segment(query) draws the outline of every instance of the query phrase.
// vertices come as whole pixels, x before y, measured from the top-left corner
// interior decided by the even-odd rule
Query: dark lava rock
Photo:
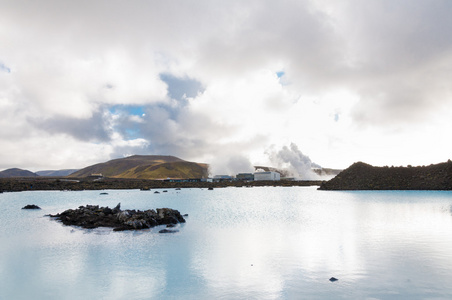
[[[452,160],[444,163],[434,164],[427,166],[419,166],[395,167],[393,166],[377,167],[361,162],[355,163],[330,180],[322,183],[319,189],[322,190],[452,190]]]
[[[115,213],[115,214],[121,211],[120,206],[122,204],[118,203],[116,207],[113,209],[113,213]],[[81,206],[80,208],[82,208]]]
[[[154,194],[159,194],[161,192],[155,191]]]
[[[213,187],[209,187],[208,190],[213,190]]]
[[[111,227],[114,231],[131,230],[136,230],[149,228],[160,225],[176,224],[185,222],[185,220],[179,211],[168,208],[159,208],[155,210],[147,210],[143,211],[137,210],[120,210],[120,203],[113,209],[106,207],[100,207],[97,205],[91,205],[81,206],[77,209],[70,209],[58,214],[49,216],[61,221],[65,225],[80,226],[84,228]]]
[[[332,282],[338,281],[338,279],[334,277],[332,277],[328,280]]]
[[[38,206],[33,204],[31,205],[27,205],[22,208],[23,209],[42,209]]]
[[[103,193],[100,193],[100,195],[107,195],[109,194],[105,192],[101,192]]]
[[[171,230],[167,229],[163,229],[158,232],[160,233],[175,233],[180,231],[177,230]]]
[[[183,217],[188,217],[188,214],[184,214]]]

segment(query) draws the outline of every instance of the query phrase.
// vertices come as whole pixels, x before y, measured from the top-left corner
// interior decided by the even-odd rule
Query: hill
[[[452,161],[449,160],[448,162],[427,166],[411,167],[413,166],[403,167],[376,167],[360,162],[355,163],[332,179],[322,184],[319,190],[452,190]]]
[[[40,176],[30,171],[17,168],[12,168],[0,172],[0,178],[20,177],[35,177]]]
[[[63,176],[67,176],[79,170],[77,169],[64,169],[62,170],[49,170],[37,171],[36,174],[40,176],[57,177]]]
[[[125,158],[116,159],[103,163],[96,164],[85,168],[71,174],[69,177],[86,177],[95,174],[101,174],[106,177],[119,178],[154,179],[179,178],[187,179],[188,178],[200,178],[207,177],[208,173],[208,165],[185,161],[179,158],[172,156],[142,155],[136,155]]]

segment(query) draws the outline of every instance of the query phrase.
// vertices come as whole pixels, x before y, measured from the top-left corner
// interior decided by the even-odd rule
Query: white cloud
[[[235,157],[247,158],[251,163],[269,163],[264,151],[271,145],[280,148],[293,142],[314,161],[325,167],[345,168],[358,159],[375,164],[421,164],[446,160],[452,144],[444,138],[452,126],[451,109],[452,38],[449,33],[452,28],[452,22],[448,15],[451,4],[445,1],[428,3],[424,1],[289,1],[183,1],[169,2],[147,1],[49,1],[36,2],[4,1],[0,15],[0,127],[0,168],[12,166],[31,168],[46,164],[63,168],[81,167],[96,159],[100,161],[135,152],[143,154],[174,154],[182,158],[210,162],[233,161]],[[142,107],[140,116],[129,112],[116,116],[109,109],[118,105]],[[47,144],[34,152],[23,150]],[[276,73],[282,71],[285,75],[280,79]]]

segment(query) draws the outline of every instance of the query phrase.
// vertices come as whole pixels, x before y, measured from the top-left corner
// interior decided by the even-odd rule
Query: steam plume
[[[308,180],[312,180],[319,179],[320,176],[313,172],[312,168],[320,168],[320,166],[312,162],[310,158],[306,155],[301,152],[296,144],[290,143],[290,148],[284,145],[281,150],[277,151],[273,149],[267,152],[269,159],[273,165],[280,169],[287,169],[292,176],[298,179]]]

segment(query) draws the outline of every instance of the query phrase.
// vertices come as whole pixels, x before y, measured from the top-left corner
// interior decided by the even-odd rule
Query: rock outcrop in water
[[[84,228],[110,227],[114,229],[114,231],[131,230],[136,230],[149,228],[160,225],[176,224],[185,222],[185,220],[179,211],[168,208],[160,208],[143,211],[137,210],[120,210],[120,203],[114,208],[112,209],[108,207],[100,207],[97,205],[91,205],[81,206],[77,209],[70,209],[58,214],[49,216],[61,221],[63,224],[67,225],[80,226]]]
[[[452,190],[452,161],[449,160],[448,162],[426,166],[412,167],[413,166],[401,167],[376,167],[360,162],[355,163],[340,173],[334,178],[322,184],[319,189],[322,190]]]
[[[34,204],[29,205],[31,204],[25,206],[21,209],[41,209],[40,207]]]
[[[339,280],[338,279],[334,277],[332,277],[328,280],[331,282],[335,282]]]

